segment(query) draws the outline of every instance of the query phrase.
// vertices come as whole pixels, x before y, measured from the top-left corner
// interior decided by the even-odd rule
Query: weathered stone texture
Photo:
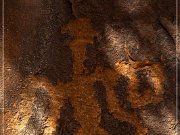
[[[5,135],[176,135],[176,99],[176,26],[175,1],[169,0],[60,0],[7,0],[5,3],[5,62],[5,75],[4,73],[5,83],[5,111],[4,115],[5,121]]]

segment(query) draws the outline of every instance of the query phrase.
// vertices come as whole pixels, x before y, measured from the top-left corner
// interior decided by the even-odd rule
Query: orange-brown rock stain
[[[47,91],[50,97],[51,97],[50,112],[48,115],[48,118],[46,122],[46,128],[44,130],[44,134],[47,135],[53,134],[56,130],[57,126],[57,121],[59,118],[60,113],[60,109],[64,104],[64,100],[63,100],[65,96],[63,92],[59,91],[59,89],[58,89],[53,85],[52,84],[48,79],[49,78],[38,76],[40,77],[30,76],[27,79],[29,86],[31,87],[30,91],[23,92],[29,95],[29,93],[34,93],[36,92],[32,90],[35,90],[39,88],[41,88]],[[61,87],[63,90],[63,85]],[[35,97],[35,95],[31,96],[34,97]]]

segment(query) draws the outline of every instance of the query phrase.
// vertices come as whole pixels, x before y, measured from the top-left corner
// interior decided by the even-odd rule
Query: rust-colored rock
[[[0,127],[4,127],[4,134],[7,135],[175,135],[176,133],[176,79],[176,48],[175,1],[167,0],[155,1],[157,0],[146,0],[142,1],[138,0],[131,1],[123,0],[37,0],[9,0],[5,2],[5,35],[4,76],[4,113],[4,118],[1,109],[0,114]],[[3,129],[0,134],[3,134]]]

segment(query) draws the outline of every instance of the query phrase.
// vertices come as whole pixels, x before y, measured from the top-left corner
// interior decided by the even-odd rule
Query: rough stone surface
[[[4,124],[2,118],[2,107],[0,111],[0,127],[4,127],[4,134],[7,135],[175,135],[177,126],[176,121],[176,8],[175,1],[169,0],[72,0],[7,0],[5,3],[5,28],[4,83],[5,88],[4,97]],[[177,47],[177,54],[180,54],[180,49]],[[2,84],[2,75],[0,79],[0,84]]]

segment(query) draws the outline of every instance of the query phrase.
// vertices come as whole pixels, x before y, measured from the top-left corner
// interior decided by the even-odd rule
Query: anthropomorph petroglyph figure
[[[83,64],[85,58],[86,50],[86,46],[93,43],[93,39],[96,33],[92,29],[90,19],[78,19],[68,24],[64,29],[71,34],[75,39],[70,45],[73,53],[74,61],[73,70],[74,68],[74,73],[73,82],[77,88],[81,86],[84,90],[81,91],[84,92],[84,96],[89,93],[85,90],[87,85],[87,88],[92,88],[92,85],[96,80],[101,80],[104,84],[106,88],[107,94],[107,101],[109,110],[115,115],[115,117],[122,121],[126,121],[134,125],[137,129],[137,134],[146,134],[146,130],[140,123],[136,114],[132,113],[128,113],[124,108],[120,107],[119,102],[115,93],[114,88],[117,82],[118,78],[120,74],[126,76],[130,79],[128,92],[129,94],[129,99],[131,103],[133,108],[141,107],[149,103],[157,103],[160,99],[163,93],[163,89],[162,85],[164,80],[162,74],[160,65],[156,64],[152,64],[149,62],[142,62],[132,61],[129,56],[129,63],[125,64],[124,62],[116,63],[113,69],[103,69],[98,66],[95,72],[88,76],[83,75],[83,71],[86,70]],[[151,80],[154,85],[154,92],[150,90],[146,90],[143,96],[139,96],[138,89],[138,84],[139,84],[136,72],[141,69],[145,69],[150,68],[151,73],[149,73]],[[98,127],[98,123],[100,118],[94,120],[97,122],[94,125]],[[90,92],[94,98],[93,90],[91,89]],[[96,99],[90,101],[95,104]],[[88,117],[94,117],[91,113]],[[76,81],[80,82],[79,85],[75,83]],[[76,95],[76,91],[71,95]],[[85,127],[87,123],[83,122]],[[90,129],[96,128],[91,126]],[[99,108],[98,105],[95,110]],[[96,113],[98,117],[98,114],[100,111]],[[85,131],[89,131],[86,128]],[[130,55],[128,53],[127,51],[127,55]],[[93,134],[97,132],[91,133]],[[82,97],[80,98],[86,98]]]
[[[104,69],[98,66],[95,72],[87,76],[83,74],[86,69],[83,63],[86,58],[86,48],[88,44],[92,44],[93,40],[96,35],[96,33],[92,28],[90,20],[85,18],[81,19],[70,22],[66,27],[64,27],[63,31],[69,32],[74,38],[73,42],[69,45],[72,50],[74,60],[73,67],[74,71],[73,80],[67,87],[65,92],[72,102],[72,104],[79,112],[75,113],[75,117],[80,123],[82,128],[76,133],[80,135],[89,134],[95,135],[93,134],[106,134],[108,133],[99,127],[100,121],[101,110],[99,107],[93,88],[93,83],[97,80],[101,80],[104,84],[106,88],[107,92],[107,97],[108,107],[112,113],[114,113],[116,118],[122,121],[126,121],[134,125],[137,129],[137,134],[146,134],[146,130],[140,123],[137,116],[134,114],[128,113],[127,111],[120,107],[119,102],[115,93],[114,88],[118,79],[119,75],[115,70],[111,69]]]
[[[80,128],[76,131],[75,135],[108,135],[107,131],[99,126],[101,119],[101,109],[93,86],[94,82],[99,80],[102,81],[106,89],[107,97],[106,99],[107,103],[107,107],[114,117],[121,121],[125,121],[131,124],[136,127],[136,135],[147,135],[147,130],[141,123],[137,115],[133,112],[129,112],[123,108],[115,92],[114,88],[120,75],[126,76],[129,78],[128,89],[128,100],[131,102],[132,108],[136,108],[144,106],[150,103],[158,103],[163,93],[163,87],[162,85],[164,80],[162,74],[161,67],[157,64],[152,64],[149,62],[141,62],[133,61],[129,55],[129,63],[122,61],[114,64],[114,68],[110,69],[104,68],[100,66],[97,66],[95,72],[88,75],[86,74],[87,70],[83,63],[86,59],[86,48],[88,44],[93,44],[93,40],[96,34],[91,25],[91,21],[86,18],[80,18],[72,21],[67,25],[62,28],[62,32],[69,33],[74,39],[69,45],[72,51],[73,57],[73,77],[71,82],[65,83],[60,82],[56,85],[52,85],[47,78],[43,77],[37,77],[31,76],[27,79],[29,83],[27,90],[22,93],[22,96],[26,95],[30,88],[31,90],[31,94],[33,89],[42,88],[46,90],[49,94],[51,98],[50,112],[48,113],[48,117],[46,123],[44,134],[53,134],[56,130],[57,126],[57,120],[62,116],[59,116],[61,108],[64,104],[64,100],[67,98],[72,105],[74,109],[74,117],[80,124]],[[138,90],[139,81],[136,73],[140,70],[147,69],[147,67],[149,71],[150,81],[154,84],[153,90],[146,90],[141,96]],[[26,117],[23,122],[19,126],[19,128],[17,124],[17,129],[20,130],[26,127],[28,120],[31,117]],[[32,98],[29,97],[29,104],[32,104],[33,100],[33,95],[31,95]],[[30,113],[26,116],[30,116],[31,112]],[[20,115],[19,113],[16,115]]]

